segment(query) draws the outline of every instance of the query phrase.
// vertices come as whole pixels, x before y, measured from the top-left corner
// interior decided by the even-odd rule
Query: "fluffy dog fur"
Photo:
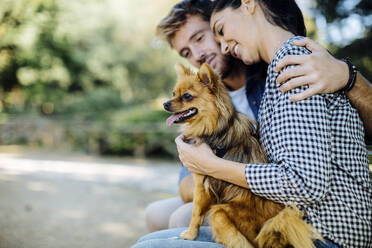
[[[254,194],[248,189],[208,176],[194,174],[195,185],[194,194],[194,207],[189,229],[181,234],[182,238],[192,240],[196,238],[200,226],[208,211],[210,218],[210,222],[216,242],[232,248],[247,247],[285,247],[306,248],[314,247],[313,240],[321,238],[314,228],[302,221],[302,215],[296,208],[283,205],[260,197]],[[168,126],[174,123],[186,123],[183,132],[187,140],[194,140],[207,143],[214,150],[222,149],[227,152],[223,155],[224,159],[245,163],[264,163],[269,162],[259,142],[255,123],[244,115],[235,110],[225,87],[219,78],[207,64],[203,64],[199,71],[195,74],[180,64],[176,64],[176,70],[179,78],[173,93],[173,99],[163,104],[166,110],[174,113],[167,121]]]

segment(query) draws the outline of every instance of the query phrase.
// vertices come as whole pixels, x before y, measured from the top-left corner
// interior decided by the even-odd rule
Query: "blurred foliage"
[[[0,144],[7,145],[19,144],[20,145],[39,146],[65,150],[70,151],[79,151],[96,154],[111,155],[124,155],[140,157],[160,157],[176,158],[177,156],[174,140],[177,132],[177,127],[167,127],[164,120],[169,116],[165,111],[153,109],[146,105],[132,107],[130,110],[111,110],[103,112],[97,112],[93,115],[89,116],[89,114],[68,116],[64,115],[48,117],[33,114],[13,115],[0,115]]]
[[[89,101],[97,96],[95,91],[102,88],[120,96],[123,104],[137,104],[146,102],[169,92],[174,81],[173,65],[175,56],[169,49],[153,38],[154,28],[152,23],[147,23],[147,26],[141,27],[141,22],[137,23],[136,10],[130,2],[112,1],[83,1],[29,0],[3,0],[0,4],[0,93],[2,110],[6,112],[15,112],[37,110],[47,114],[64,112],[64,106],[80,103],[72,103],[73,96],[80,96],[81,100],[85,98],[95,111],[96,106]],[[123,13],[119,14],[114,12],[115,7],[124,8]],[[137,1],[138,9],[149,1]],[[113,101],[113,106],[118,107],[117,101]],[[133,13],[124,10],[130,7]],[[132,19],[130,25],[125,20]],[[50,108],[45,108],[46,103]]]
[[[168,114],[160,110],[161,104],[154,105],[171,92],[175,78],[173,66],[178,56],[165,44],[154,38],[155,25],[166,12],[172,1],[160,0],[155,5],[149,0],[128,1],[114,0],[99,1],[95,0],[66,1],[48,0],[1,0],[0,5],[0,112],[1,144],[19,144],[58,147],[62,146],[66,149],[80,150],[102,154],[123,154],[141,156],[152,155],[158,152],[170,156],[175,155],[174,137],[175,129],[166,128],[164,123]]]
[[[317,6],[315,10],[323,16],[324,16],[328,24],[333,24],[340,28],[342,28],[348,18],[355,16],[358,21],[361,22],[365,29],[363,37],[354,40],[345,46],[340,46],[330,43],[330,50],[334,53],[336,57],[342,58],[349,57],[361,73],[370,81],[372,81],[372,33],[371,29],[372,23],[372,0],[316,0]],[[347,32],[353,32],[353,30],[347,30]]]

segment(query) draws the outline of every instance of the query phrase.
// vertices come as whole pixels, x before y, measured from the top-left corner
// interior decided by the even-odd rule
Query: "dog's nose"
[[[164,103],[163,104],[165,110],[170,111],[170,109],[171,103],[168,101]]]

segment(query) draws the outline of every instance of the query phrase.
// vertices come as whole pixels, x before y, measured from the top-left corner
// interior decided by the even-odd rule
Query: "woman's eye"
[[[202,40],[203,39],[203,35],[202,35],[198,37],[197,40],[198,42]]]
[[[182,99],[188,101],[194,98],[193,97],[193,96],[188,93],[185,93],[182,97]]]
[[[224,35],[223,30],[223,26],[221,26],[218,32],[219,35],[222,36]]]

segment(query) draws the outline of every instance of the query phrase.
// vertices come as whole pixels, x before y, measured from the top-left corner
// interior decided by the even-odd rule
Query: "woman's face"
[[[241,60],[246,64],[252,64],[260,61],[260,58],[258,50],[258,38],[256,18],[253,14],[258,4],[250,0],[248,4],[242,3],[240,7],[236,9],[229,7],[217,12],[212,13],[210,24],[216,39],[220,44],[222,53],[231,55]]]

